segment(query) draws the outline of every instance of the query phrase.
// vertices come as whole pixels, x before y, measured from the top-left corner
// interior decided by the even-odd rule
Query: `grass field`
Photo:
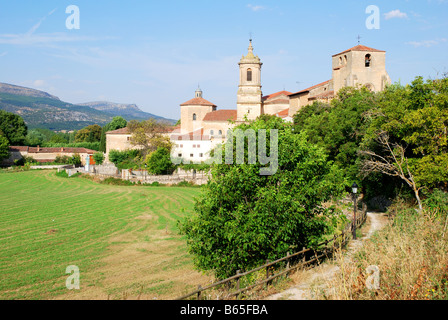
[[[126,186],[103,185],[84,178],[64,178],[56,176],[54,171],[27,171],[12,173],[0,173],[0,299],[172,299],[188,291],[194,290],[199,283],[203,285],[212,279],[194,270],[191,257],[187,252],[185,241],[177,232],[177,220],[191,214],[195,196],[200,193],[200,188]],[[70,290],[66,289],[66,279],[71,275],[65,273],[68,265],[77,265],[80,271],[80,290]]]

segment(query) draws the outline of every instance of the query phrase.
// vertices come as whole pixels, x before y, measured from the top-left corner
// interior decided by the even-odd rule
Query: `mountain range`
[[[122,104],[104,101],[80,103],[74,104],[62,101],[57,97],[43,91],[5,83],[0,83],[0,109],[20,115],[24,120],[29,128],[45,128],[56,131],[63,130],[77,130],[93,124],[97,124],[102,126],[110,122],[114,116],[121,116],[127,120],[145,120],[151,118],[172,124],[176,124],[176,120],[166,118],[142,111],[136,104]]]

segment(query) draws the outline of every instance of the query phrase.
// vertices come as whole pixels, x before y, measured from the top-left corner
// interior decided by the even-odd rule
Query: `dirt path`
[[[327,282],[338,272],[339,267],[330,261],[328,261],[308,270],[295,272],[295,274],[291,276],[295,284],[295,285],[284,291],[264,298],[266,300],[313,300],[313,289],[320,288],[325,289]],[[374,232],[384,227],[388,221],[387,217],[384,213],[368,212],[367,215],[367,221],[362,230],[367,229],[362,238],[350,241],[347,250],[344,255],[344,259],[350,259],[353,253],[357,251],[362,245],[364,240],[370,238]]]

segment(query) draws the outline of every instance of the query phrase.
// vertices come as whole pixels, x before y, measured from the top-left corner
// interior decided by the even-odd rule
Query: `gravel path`
[[[312,288],[320,287],[325,288],[327,281],[333,277],[339,269],[339,266],[333,264],[329,261],[323,263],[318,266],[305,271],[299,272],[292,276],[292,278],[297,278],[297,284],[286,290],[276,294],[263,298],[266,300],[312,300]],[[368,212],[367,215],[367,220],[370,224],[369,230],[365,236],[356,240],[351,240],[348,246],[347,251],[344,255],[345,259],[350,259],[353,253],[361,247],[364,240],[369,238],[376,231],[384,227],[387,223],[387,217],[384,213]]]

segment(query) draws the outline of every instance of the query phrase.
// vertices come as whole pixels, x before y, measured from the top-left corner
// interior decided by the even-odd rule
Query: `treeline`
[[[294,117],[295,130],[306,134],[309,141],[322,147],[328,155],[328,159],[342,168],[347,179],[360,185],[366,197],[370,198],[381,194],[391,198],[398,194],[408,195],[414,197],[421,210],[421,193],[428,193],[435,188],[447,190],[448,172],[448,147],[447,143],[448,111],[448,78],[425,80],[418,76],[410,85],[392,84],[383,91],[375,93],[365,88],[345,88],[339,91],[337,99],[332,100],[330,104],[316,102],[300,110]]]

